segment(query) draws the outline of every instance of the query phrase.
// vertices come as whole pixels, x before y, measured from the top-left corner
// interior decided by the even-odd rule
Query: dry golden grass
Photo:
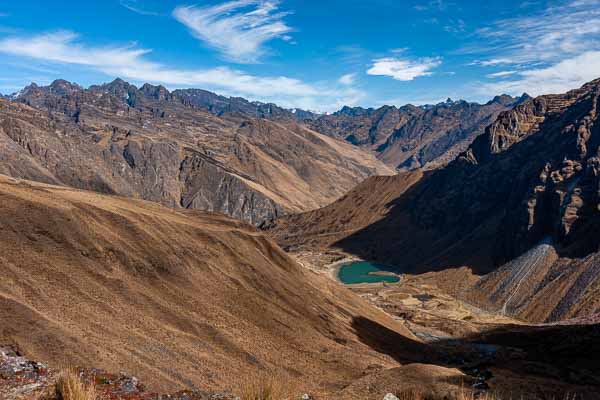
[[[286,379],[279,379],[273,376],[267,375],[254,375],[242,381],[240,386],[240,400],[291,400],[299,397],[295,392],[293,383]]]
[[[449,395],[441,396],[433,394],[418,390],[408,390],[410,391],[405,391],[398,394],[395,396],[400,400],[505,400],[493,394],[480,394],[476,395],[470,391],[462,390],[454,395]]]
[[[54,388],[54,392],[51,398],[58,400],[96,400],[97,396],[94,384],[89,384],[89,385],[82,381],[76,370],[72,369],[66,369],[61,371],[57,378]]]
[[[522,396],[503,396],[492,392],[486,393],[477,393],[464,389],[453,395],[448,395],[442,396],[430,394],[417,390],[413,390],[399,393],[395,396],[400,400],[523,400],[526,398]],[[562,400],[577,400],[577,396],[573,395],[565,395]]]

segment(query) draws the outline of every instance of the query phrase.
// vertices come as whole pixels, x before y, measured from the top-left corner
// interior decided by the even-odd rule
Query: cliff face
[[[562,255],[578,257],[598,250],[599,241],[587,234],[600,228],[598,211],[599,159],[600,131],[598,124],[598,105],[600,81],[595,81],[564,95],[543,96],[528,102],[500,116],[458,161],[455,169],[468,169],[474,166],[476,173],[473,177],[478,189],[491,195],[495,192],[504,192],[506,204],[502,224],[501,246],[496,255],[499,260],[510,258],[523,252],[548,237],[559,247]],[[496,186],[492,193],[486,186]]]
[[[238,111],[216,115],[197,105],[189,91],[169,92],[161,86],[144,85],[139,89],[121,80],[85,89],[65,81],[57,81],[47,87],[29,86],[11,101],[0,100],[0,172],[12,176],[156,201],[172,207],[194,208],[219,212],[254,223],[290,212],[298,212],[322,206],[334,200],[363,179],[373,174],[388,174],[393,172],[372,156],[351,145],[333,140],[308,129],[289,118],[258,119]]]

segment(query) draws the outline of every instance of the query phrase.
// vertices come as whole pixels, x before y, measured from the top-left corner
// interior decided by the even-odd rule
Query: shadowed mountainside
[[[254,223],[286,213],[304,211],[328,204],[368,176],[375,174],[389,174],[394,172],[371,155],[351,145],[314,132],[290,118],[255,118],[243,113],[244,108],[225,108],[216,115],[206,110],[206,102],[199,101],[197,90],[168,92],[164,87],[145,85],[138,89],[120,79],[111,83],[86,89],[65,81],[56,81],[47,87],[30,86],[13,97],[13,101],[0,100],[0,172],[15,177],[155,201],[169,206],[215,211]]]
[[[271,228],[278,241],[288,248],[332,246],[358,256],[396,266],[400,271],[423,272],[466,266],[480,274],[489,273],[546,240],[556,252],[556,256],[529,263],[537,270],[538,284],[511,286],[522,292],[516,297],[514,291],[498,292],[497,305],[501,309],[508,298],[522,298],[524,303],[515,307],[514,313],[535,320],[552,320],[589,315],[600,311],[598,299],[599,276],[593,272],[600,247],[600,240],[594,232],[600,231],[600,152],[600,132],[597,108],[600,95],[600,79],[566,94],[542,96],[528,101],[500,115],[468,149],[444,169],[427,173],[419,180],[417,175],[403,174],[389,178],[369,178],[349,194],[327,208],[328,212],[316,211],[277,220]],[[487,297],[493,290],[483,282],[478,296]],[[373,193],[392,193],[387,198]],[[559,287],[561,296],[552,295]],[[500,277],[492,287],[504,281]]]

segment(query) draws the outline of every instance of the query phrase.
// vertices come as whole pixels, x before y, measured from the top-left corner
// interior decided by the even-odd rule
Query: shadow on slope
[[[600,324],[581,325],[527,326],[507,325],[499,326],[479,334],[462,338],[423,343],[408,339],[374,321],[361,317],[353,318],[352,325],[361,340],[376,351],[389,355],[402,364],[429,364],[440,367],[457,368],[483,387],[490,385],[492,389],[505,393],[524,395],[528,398],[539,399],[561,398],[567,394],[577,394],[579,399],[595,399],[600,390],[600,366],[597,362],[600,357]]]
[[[393,201],[386,204],[380,219],[336,242],[334,246],[365,259],[397,266],[400,271],[421,273],[454,267],[469,266],[478,274],[485,274],[523,253],[547,236],[552,237],[560,256],[571,257],[583,257],[600,249],[599,237],[588,233],[600,230],[600,217],[597,210],[598,196],[598,169],[594,166],[600,163],[594,151],[600,141],[600,127],[590,128],[586,144],[591,147],[589,153],[581,152],[586,149],[572,124],[587,118],[592,99],[585,97],[561,113],[547,114],[538,129],[499,151],[493,150],[490,143],[494,140],[492,126],[472,144],[471,148],[445,168],[428,174]],[[366,190],[380,190],[376,186]]]

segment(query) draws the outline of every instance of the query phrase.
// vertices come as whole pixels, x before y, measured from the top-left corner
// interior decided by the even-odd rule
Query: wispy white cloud
[[[500,20],[491,25],[479,30],[476,35],[477,40],[485,42],[486,46],[483,53],[491,54],[489,58],[471,63],[484,67],[497,67],[503,65],[505,69],[487,74],[485,77],[496,81],[478,86],[478,90],[485,94],[505,92],[514,95],[526,92],[535,95],[564,92],[579,86],[588,81],[600,76],[600,0],[576,0],[545,8],[537,13],[526,16]],[[510,64],[510,70],[505,67]]]
[[[587,82],[600,77],[600,51],[590,51],[569,59],[564,60],[547,67],[520,71],[515,73],[517,79],[506,80],[485,84],[480,87],[480,91],[485,94],[492,93],[505,93],[516,95],[526,92],[532,95],[537,95],[553,93],[562,93],[580,86]]]
[[[366,74],[378,76],[387,76],[400,81],[411,81],[418,77],[433,75],[431,71],[432,70],[439,66],[442,62],[440,58],[425,58],[412,60],[408,59],[395,58],[391,57],[386,57],[373,60],[373,64]]]
[[[338,79],[338,82],[343,85],[351,85],[355,83],[356,78],[356,74],[354,73],[349,73],[351,74],[346,74],[342,76]]]
[[[461,33],[465,31],[466,29],[466,24],[464,20],[459,18],[460,19],[450,19],[447,24],[445,24],[443,29],[447,32],[450,33]]]
[[[494,73],[492,73],[485,76],[488,78],[499,78],[513,75],[519,72],[514,70],[513,70],[510,70],[506,71],[501,71]]]
[[[144,9],[138,2],[138,0],[120,0],[120,4],[124,7],[131,11],[141,15],[152,16],[160,15],[159,13],[152,11]]]
[[[519,17],[500,20],[491,25],[477,31],[477,40],[485,42],[489,52],[493,54],[491,61],[500,59],[514,63],[523,64],[542,61],[551,63],[580,54],[587,51],[600,49],[600,0],[577,0],[560,6],[550,7],[536,14],[525,17]],[[482,62],[482,66],[495,64]]]
[[[481,60],[476,60],[468,64],[469,65],[477,65],[486,67],[491,66],[503,65],[508,64],[512,64],[515,62],[511,59],[509,58],[491,58],[493,59]]]
[[[446,0],[430,0],[429,2],[421,3],[417,5],[416,4],[413,8],[418,11],[426,11],[431,10],[444,11],[450,6],[455,4]]]
[[[113,77],[117,76],[138,82],[160,83],[173,87],[200,87],[232,96],[241,96],[256,100],[274,102],[287,107],[296,107],[327,111],[345,104],[354,105],[364,97],[364,93],[358,89],[325,83],[311,84],[293,78],[282,76],[258,76],[249,74],[239,70],[226,67],[219,67],[208,69],[182,69],[151,61],[148,57],[151,50],[138,48],[133,44],[122,46],[88,46],[80,43],[75,32],[61,31],[34,36],[16,36],[0,39],[0,52],[14,56],[37,60],[46,63],[58,63],[91,68]]]
[[[279,0],[235,0],[212,6],[201,7],[193,6],[178,7],[173,11],[173,15],[178,21],[187,26],[195,37],[218,50],[229,60],[241,63],[256,63],[266,52],[265,43],[276,38],[288,41],[292,38],[288,35],[292,30],[282,19],[290,13],[278,11]]]

